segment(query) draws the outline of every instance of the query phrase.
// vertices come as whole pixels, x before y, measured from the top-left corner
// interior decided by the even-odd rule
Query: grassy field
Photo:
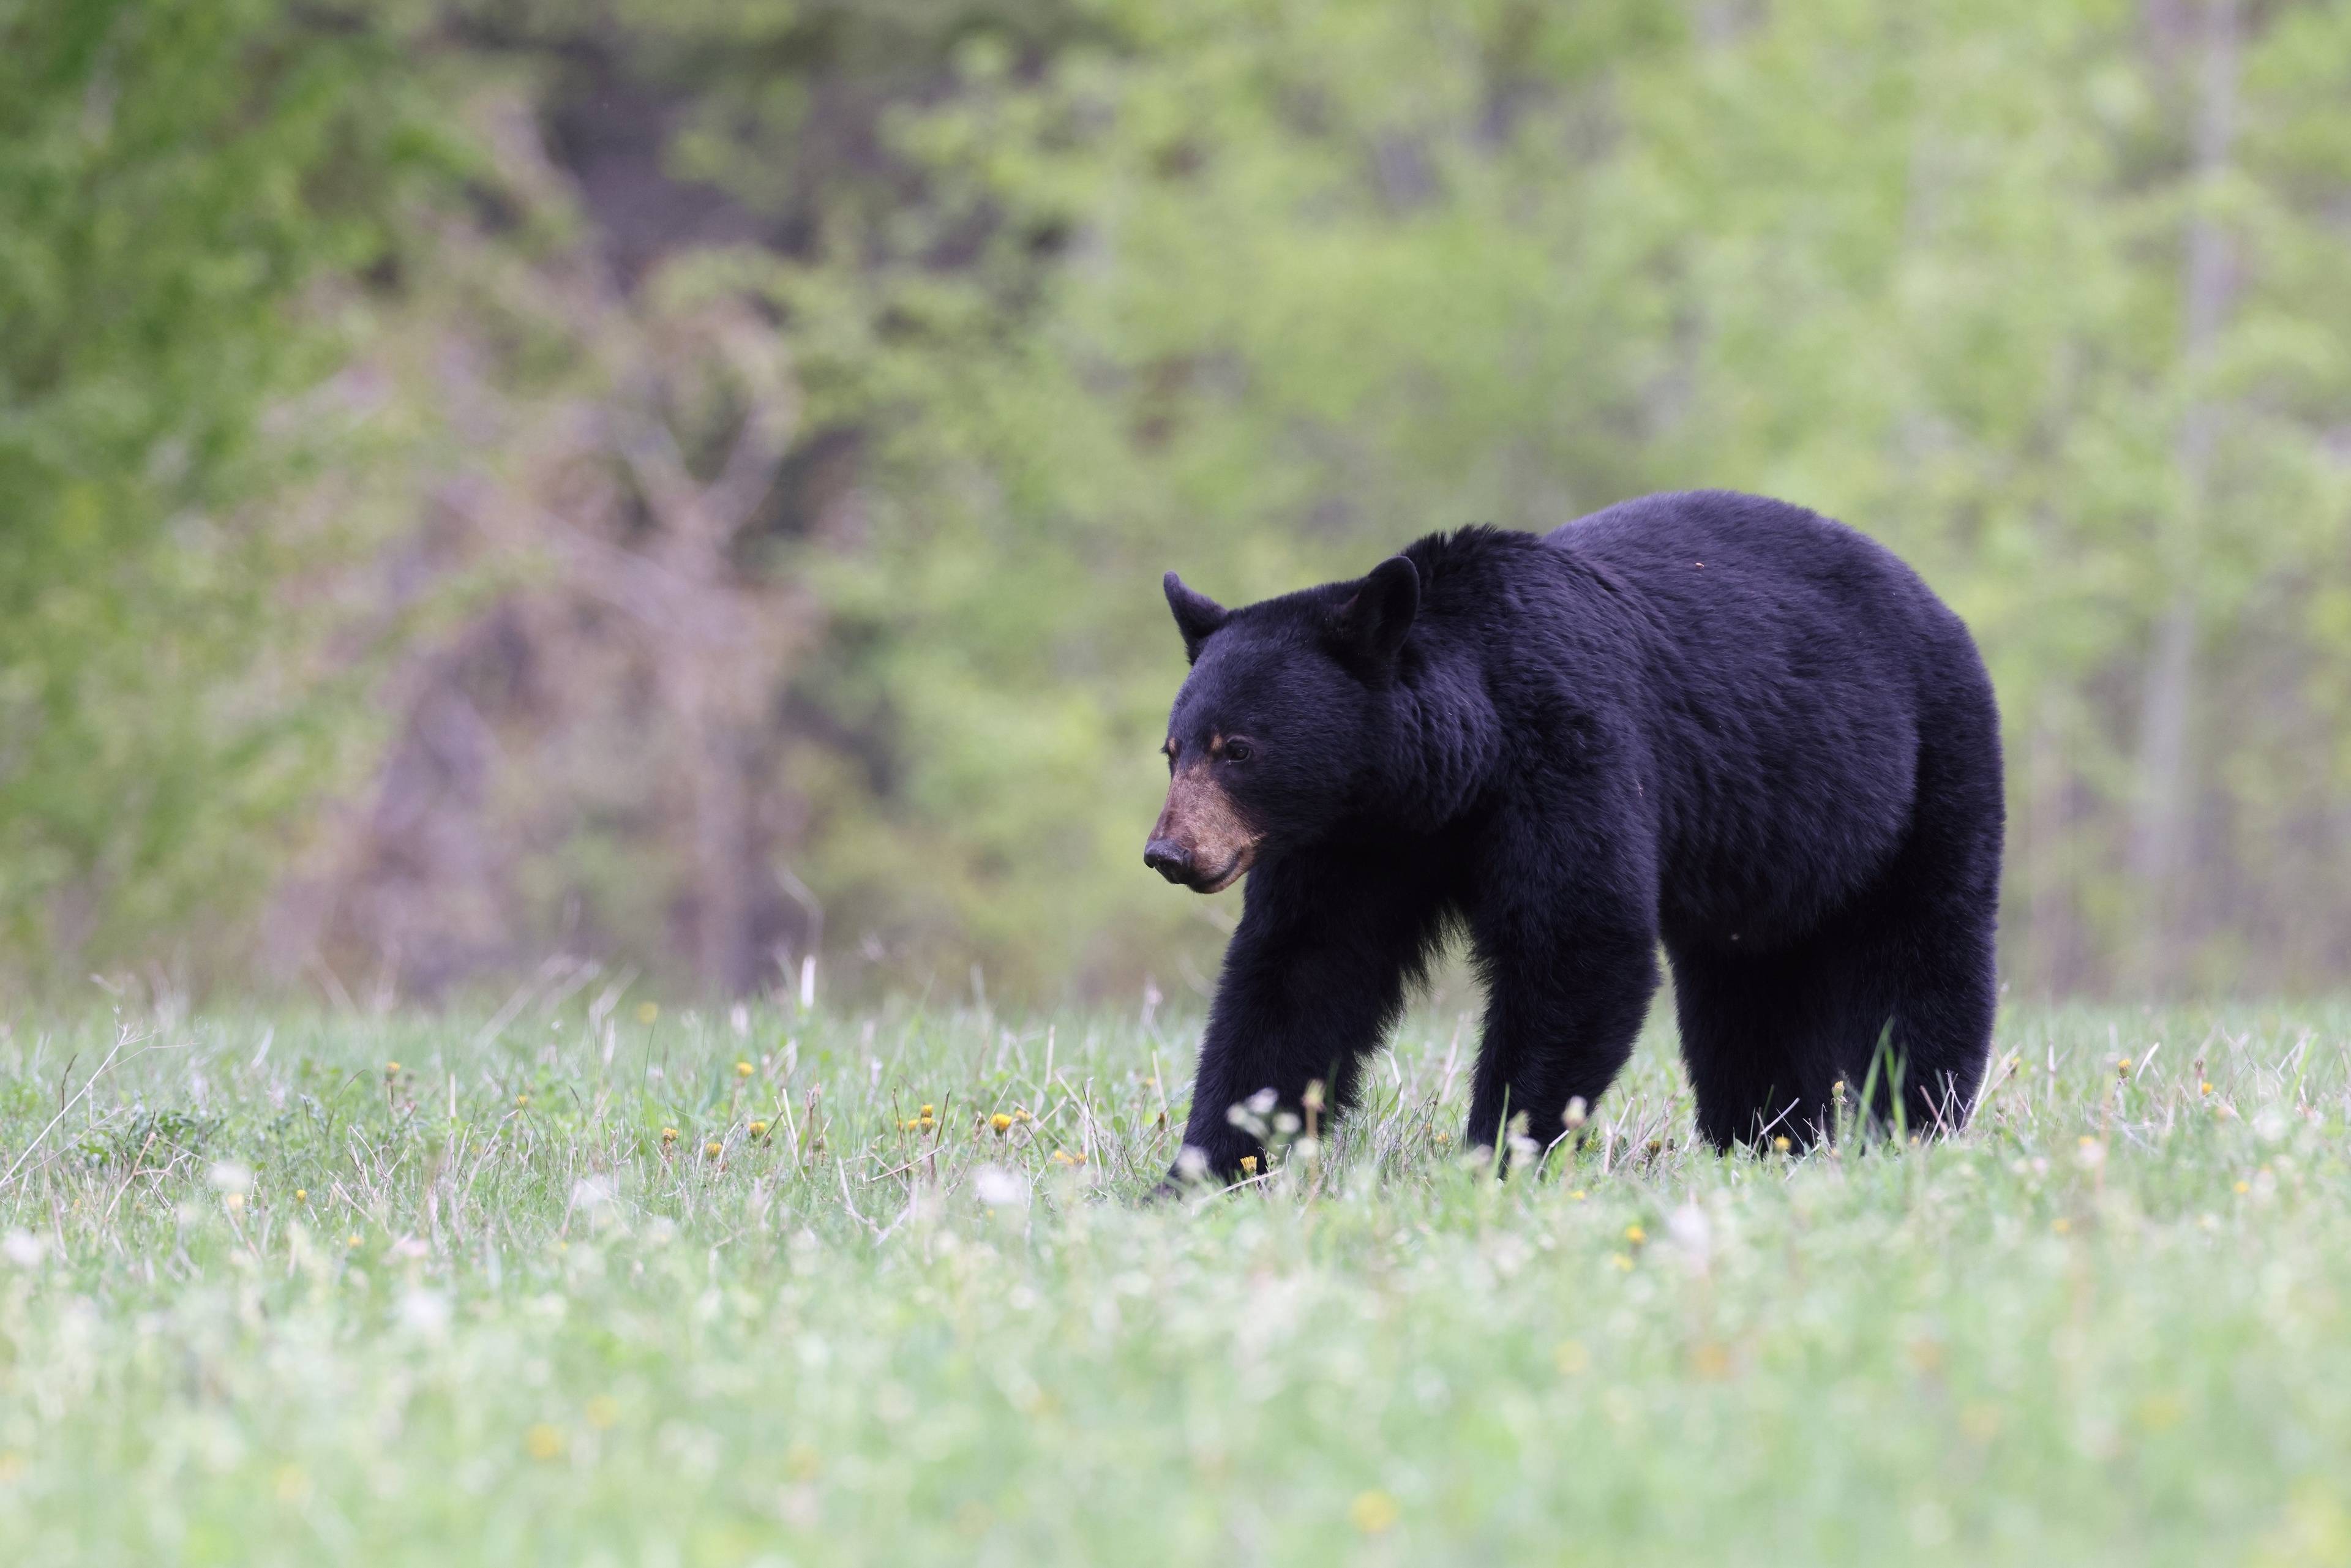
[[[1134,1202],[1171,1156],[1195,1023],[929,1012],[695,1015],[574,1003],[497,1020],[404,1015],[15,1019],[0,1043],[0,1552],[22,1563],[1681,1562],[2351,1563],[2351,1009],[2009,1010],[1977,1126],[1952,1144],[1723,1160],[1687,1146],[1689,1104],[1659,1027],[1580,1150],[1539,1178],[1498,1183],[1465,1167],[1455,1145],[1474,1027],[1444,1014],[1408,1022],[1365,1119],[1238,1192],[1153,1207]]]

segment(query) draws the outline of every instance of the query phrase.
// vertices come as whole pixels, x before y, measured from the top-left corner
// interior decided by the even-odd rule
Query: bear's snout
[[[1205,765],[1196,764],[1179,770],[1171,781],[1167,802],[1144,848],[1144,863],[1169,881],[1204,894],[1222,891],[1249,869],[1255,858],[1259,835]]]
[[[1157,872],[1170,883],[1183,883],[1191,876],[1192,862],[1190,854],[1183,846],[1171,839],[1155,836],[1146,843],[1144,856],[1146,866]]]

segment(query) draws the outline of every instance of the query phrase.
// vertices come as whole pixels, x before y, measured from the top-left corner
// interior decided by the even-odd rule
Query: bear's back
[[[1773,586],[1806,597],[1818,592],[1844,601],[1858,596],[1883,610],[1887,597],[1912,603],[1940,604],[1916,574],[1892,552],[1856,529],[1803,507],[1758,496],[1715,490],[1661,493],[1621,503],[1562,525],[1544,536],[1545,543],[1608,567],[1650,589],[1682,583],[1684,572],[1709,570],[1743,576],[1749,588]]]
[[[1900,559],[1857,531],[1796,506],[1736,493],[1702,491],[1651,496],[1579,518],[1544,538],[1627,601],[1645,672],[1637,702],[1664,800],[1668,913],[1701,925],[1799,923],[1875,873],[1900,843],[1909,822],[1919,744],[1955,675],[1988,708],[1991,695],[1971,640],[1959,621]]]

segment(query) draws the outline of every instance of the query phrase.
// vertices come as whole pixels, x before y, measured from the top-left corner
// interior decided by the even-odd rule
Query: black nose
[[[1172,839],[1155,839],[1146,843],[1144,862],[1171,883],[1181,883],[1190,874],[1191,860],[1188,852]]]

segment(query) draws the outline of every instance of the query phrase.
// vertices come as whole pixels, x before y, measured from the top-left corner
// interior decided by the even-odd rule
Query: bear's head
[[[1174,703],[1164,748],[1172,778],[1165,807],[1145,847],[1144,862],[1170,881],[1208,894],[1228,887],[1269,850],[1316,839],[1343,819],[1363,793],[1397,662],[1420,605],[1420,576],[1410,559],[1395,556],[1359,580],[1325,585],[1230,611],[1187,588],[1173,571],[1164,587],[1192,667]]]

